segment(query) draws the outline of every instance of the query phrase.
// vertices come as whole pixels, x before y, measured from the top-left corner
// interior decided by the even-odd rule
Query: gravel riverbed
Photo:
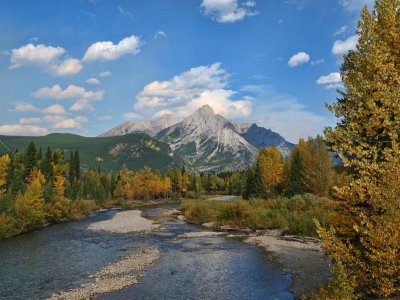
[[[135,253],[122,259],[122,260],[109,264],[93,275],[87,276],[92,279],[92,282],[87,283],[78,288],[52,295],[51,300],[81,300],[90,299],[103,294],[116,291],[128,286],[139,283],[139,278],[143,276],[142,272],[154,264],[154,262],[160,258],[160,251],[157,249],[148,249],[139,253]]]
[[[90,230],[111,232],[114,233],[119,233],[142,232],[147,232],[159,228],[160,224],[156,224],[152,221],[145,218],[141,217],[142,211],[138,210],[132,210],[130,211],[118,212],[112,219],[91,224],[88,228]]]

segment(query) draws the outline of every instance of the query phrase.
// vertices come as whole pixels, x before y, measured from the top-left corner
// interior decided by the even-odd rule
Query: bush
[[[335,207],[334,202],[326,198],[321,198],[314,195],[307,194],[299,196],[295,196],[291,198],[276,198],[265,200],[258,199],[249,201],[238,200],[225,202],[220,201],[198,200],[183,201],[182,206],[185,215],[187,219],[196,223],[200,223],[213,221],[221,225],[228,225],[240,227],[247,227],[254,230],[259,229],[283,229],[292,234],[317,237],[316,227],[312,219],[316,218],[324,226],[329,225],[329,216]]]

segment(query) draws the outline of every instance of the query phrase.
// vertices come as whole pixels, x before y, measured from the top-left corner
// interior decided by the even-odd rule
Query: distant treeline
[[[198,198],[203,194],[223,194],[242,195],[244,199],[255,198],[267,198],[278,195],[292,196],[296,194],[313,193],[319,196],[328,196],[333,185],[345,180],[341,172],[333,167],[330,154],[327,150],[321,137],[307,141],[301,140],[290,156],[284,160],[276,147],[261,149],[254,166],[246,171],[200,174],[190,172],[185,168],[172,167],[165,173],[145,167],[138,171],[133,171],[124,166],[116,175],[111,172],[104,173],[99,169],[81,170],[79,151],[69,152],[68,158],[61,149],[37,149],[34,143],[30,143],[25,151],[15,151],[0,157],[0,237],[9,236],[32,230],[46,224],[80,218],[97,208],[115,205],[129,206],[129,202],[136,200],[144,201],[162,199]]]

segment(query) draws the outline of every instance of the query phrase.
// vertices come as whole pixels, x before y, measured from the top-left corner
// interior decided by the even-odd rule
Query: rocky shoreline
[[[282,269],[289,272],[292,277],[292,283],[290,289],[296,299],[301,299],[302,296],[318,290],[321,285],[328,282],[330,271],[330,266],[329,262],[324,256],[321,241],[315,238],[283,235],[282,230],[258,230],[255,232],[247,228],[240,228],[229,226],[219,226],[213,222],[202,223],[202,226],[214,231],[207,231],[196,233],[196,236],[213,236],[212,232],[216,233],[215,236],[226,233],[228,237],[239,238],[245,242],[256,245],[263,249],[267,254],[268,259]]]

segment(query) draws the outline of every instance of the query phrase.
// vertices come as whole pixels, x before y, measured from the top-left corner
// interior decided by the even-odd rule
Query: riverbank
[[[88,276],[92,281],[81,286],[81,287],[67,291],[52,295],[50,299],[53,300],[74,300],[78,299],[82,300],[91,299],[100,295],[120,290],[126,287],[139,283],[139,279],[143,276],[143,272],[155,263],[160,257],[160,251],[157,249],[148,249],[139,253],[135,253],[122,259],[119,261],[109,264],[94,274]]]
[[[93,213],[110,210],[111,209],[134,209],[140,207],[146,207],[156,205],[169,204],[173,204],[179,202],[171,198],[167,199],[151,200],[136,200],[126,201],[116,200],[108,202],[101,206],[97,204],[92,200],[77,200],[75,206],[73,207],[71,216],[63,218],[59,220],[53,220],[53,222],[45,222],[28,230],[12,229],[8,229],[7,224],[8,223],[1,219],[5,216],[0,215],[0,241],[15,237],[44,228],[57,224],[67,223],[67,222],[83,220]]]
[[[300,299],[304,295],[308,295],[313,291],[317,291],[321,285],[328,282],[330,271],[329,261],[325,259],[320,241],[316,239],[303,237],[289,236],[280,236],[278,231],[268,231],[260,235],[250,235],[244,239],[245,242],[257,245],[267,252],[270,260],[277,264],[277,266],[288,271],[292,276],[292,283],[290,290],[296,299]]]

